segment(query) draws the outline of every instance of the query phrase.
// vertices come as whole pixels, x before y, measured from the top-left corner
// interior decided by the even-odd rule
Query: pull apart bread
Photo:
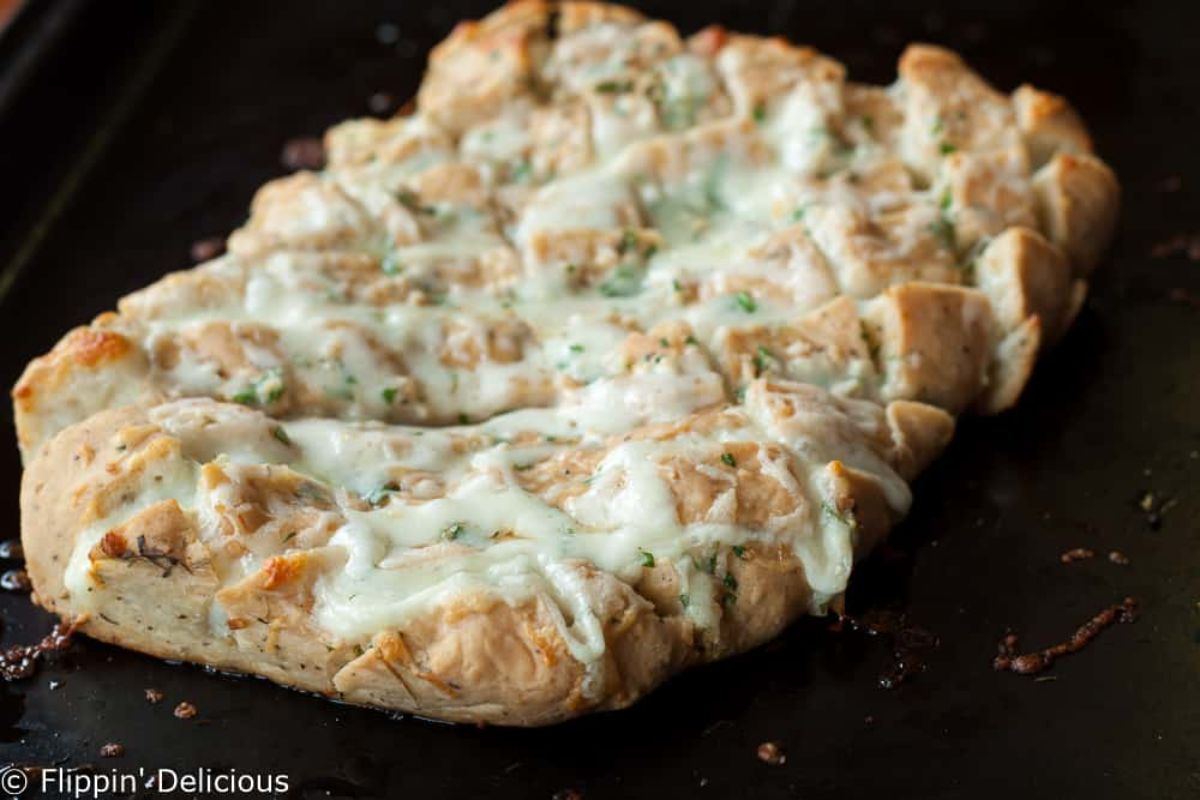
[[[1066,101],[1028,86],[999,94],[947,49],[914,44],[900,57],[898,81],[887,89],[848,82],[838,62],[784,41],[707,29],[689,37],[618,5],[523,1],[457,29],[434,51],[412,115],[345,122],[326,133],[327,167],[263,186],[224,256],[138,291],[31,363],[13,392],[24,471],[22,535],[38,602],[96,638],[156,655],[250,673],[342,700],[451,720],[534,726],[632,703],[678,670],[763,644],[800,615],[837,607],[856,559],[881,540],[911,504],[908,482],[946,446],[959,412],[997,413],[1015,403],[1039,353],[1071,324],[1115,224],[1119,186]]]

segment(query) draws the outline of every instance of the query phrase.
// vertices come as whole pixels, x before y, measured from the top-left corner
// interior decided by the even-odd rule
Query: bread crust
[[[482,589],[455,593],[397,627],[354,642],[329,635],[313,618],[314,585],[325,572],[342,569],[345,558],[318,532],[303,532],[304,544],[268,549],[245,576],[237,577],[225,552],[260,546],[264,531],[247,505],[237,513],[247,530],[231,532],[200,506],[170,498],[149,502],[111,522],[126,496],[139,496],[182,473],[197,484],[232,485],[247,496],[256,493],[266,509],[272,492],[312,481],[278,465],[261,474],[240,473],[219,458],[197,464],[195,429],[185,435],[169,432],[180,416],[234,414],[244,421],[239,437],[269,437],[273,422],[263,414],[192,400],[157,416],[138,406],[103,411],[62,431],[40,449],[24,473],[21,500],[28,571],[36,587],[35,601],[94,638],[164,658],[189,660],[222,670],[258,674],[285,685],[351,702],[457,721],[517,725],[546,725],[590,711],[624,708],[682,669],[753,648],[774,637],[811,607],[812,591],[803,565],[786,540],[715,551],[710,568],[725,575],[719,625],[711,631],[699,631],[680,603],[679,576],[668,563],[648,568],[631,584],[584,561],[570,562],[591,611],[600,620],[604,646],[600,660],[587,663],[573,654],[563,635],[561,602],[541,591],[515,602]],[[853,410],[866,418],[842,417],[835,439],[853,431],[904,475],[914,474],[949,442],[953,421],[944,411],[903,401],[878,412],[869,404]],[[886,535],[896,516],[876,475],[834,459],[820,471],[830,486],[830,512],[852,520],[855,550],[860,556]],[[756,384],[783,421],[822,399],[805,386]],[[723,412],[708,412],[672,426],[633,432],[633,437],[668,438],[719,425]],[[750,472],[750,451],[743,447],[739,490],[749,492],[747,514],[763,504],[762,474]],[[288,510],[274,508],[279,519],[321,509],[347,514],[346,507],[322,500],[324,487],[317,487]],[[82,545],[86,550],[86,592],[67,587],[64,576]],[[677,475],[673,482],[683,497],[687,480]]]

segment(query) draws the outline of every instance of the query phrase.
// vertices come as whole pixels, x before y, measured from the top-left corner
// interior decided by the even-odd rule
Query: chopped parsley
[[[749,292],[743,290],[735,293],[735,302],[745,313],[753,313],[757,310],[758,306],[757,302]]]
[[[593,86],[595,92],[609,94],[625,93],[631,91],[634,83],[630,80],[617,81],[619,80],[607,80],[599,83]]]
[[[234,394],[231,398],[233,402],[244,405],[253,405],[257,404],[258,398],[256,391],[251,387],[247,387]]]
[[[293,443],[286,431],[282,426],[275,426],[271,432],[275,439],[276,439],[286,446],[290,447]]]
[[[690,597],[688,593],[683,593],[679,595],[679,600],[682,608],[687,609],[690,605]]]
[[[615,268],[609,277],[598,286],[599,290],[605,297],[626,297],[638,294],[642,287],[642,272],[633,265],[623,264]]]
[[[929,225],[930,232],[940,240],[944,246],[952,251],[956,249],[957,239],[954,225],[949,218],[944,215]]]
[[[458,421],[460,425],[465,425],[470,423],[470,419],[468,414],[464,412],[460,412],[458,416]]]
[[[694,335],[688,334],[684,341],[685,345],[692,346],[698,346],[699,342]]]
[[[876,340],[866,322],[860,320],[860,335],[866,346],[870,357],[873,362],[879,362],[881,344]]]
[[[765,103],[760,102],[754,106],[752,113],[754,121],[758,124],[763,124],[767,118],[767,109]]]
[[[737,463],[735,458],[730,452],[725,452],[720,456],[720,460],[726,465],[732,468],[735,468]]]
[[[638,244],[638,235],[633,229],[628,229],[623,232],[622,237],[618,245],[618,252],[624,254],[632,251],[636,251]]]
[[[510,172],[510,177],[513,182],[522,183],[529,181],[532,176],[532,166],[528,160],[518,160],[511,165]]]
[[[870,115],[863,115],[860,121],[865,131],[869,134],[874,134],[875,124],[874,118]]]
[[[368,494],[364,499],[373,507],[379,507],[385,504],[388,500],[390,494],[399,490],[398,484],[389,482]]]
[[[240,390],[230,398],[234,402],[245,405],[273,404],[281,398],[285,390],[285,386],[282,375],[282,370],[278,368],[272,368],[264,373],[250,385]]]
[[[722,599],[722,603],[727,606],[735,604],[738,597],[738,580],[731,574],[727,573],[723,579],[723,584],[727,592]]]
[[[569,345],[569,351],[573,353],[580,353],[584,352],[584,345],[576,343],[572,343],[574,344]]]
[[[654,555],[650,552],[639,548],[640,560],[643,567],[651,568],[655,566],[656,561]]]
[[[742,560],[746,560],[746,554],[745,547],[741,545],[733,545],[731,549],[734,554],[738,559]]]
[[[948,155],[954,153],[958,148],[950,142],[942,141],[939,146],[939,152],[943,155]]]
[[[384,402],[389,405],[393,404],[397,396],[398,390],[392,387],[382,389],[381,396]]]
[[[465,530],[464,524],[460,522],[454,522],[446,527],[441,533],[440,538],[445,541],[453,541],[460,537]]]
[[[753,358],[753,363],[756,377],[760,376],[770,368],[771,364],[775,359],[773,354],[766,346],[759,345]]]

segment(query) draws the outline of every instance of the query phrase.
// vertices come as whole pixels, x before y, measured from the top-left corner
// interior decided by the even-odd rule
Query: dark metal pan
[[[1200,792],[1200,505],[1191,491],[1200,472],[1199,264],[1158,242],[1199,230],[1200,157],[1197,153],[1200,7],[1195,4],[1092,4],[1023,0],[1004,3],[683,2],[663,0],[644,7],[691,30],[712,21],[807,42],[847,62],[853,77],[887,83],[904,42],[928,39],[953,46],[1001,88],[1026,80],[1067,95],[1078,105],[1126,188],[1121,233],[1076,327],[1041,366],[1019,408],[999,418],[966,420],[951,451],[916,485],[917,506],[886,549],[864,564],[853,580],[848,606],[854,614],[900,614],[930,635],[915,643],[809,620],[759,652],[683,676],[632,709],[544,730],[458,728],[341,706],[252,680],[216,676],[82,640],[28,680],[0,686],[0,766],[11,761],[153,775],[160,768],[284,775],[294,797],[546,797],[572,787],[590,798],[692,795],[719,797],[1175,797]],[[277,157],[286,138],[319,133],[335,121],[376,108],[397,105],[415,90],[426,51],[458,20],[486,12],[485,3],[112,3],[30,3],[0,42],[0,176],[0,379],[10,386],[28,359],[47,350],[64,330],[112,306],[120,295],[188,264],[190,243],[234,228],[258,184],[283,172]],[[1129,595],[1141,601],[1141,620],[1112,628],[1037,680],[992,670],[997,641],[1011,627],[1032,647],[1059,641],[1100,608]],[[8,414],[0,416],[0,514],[7,536],[17,536],[19,464]],[[19,593],[0,596],[4,644],[36,641],[52,624]],[[898,645],[914,645],[925,667],[896,689],[880,688]],[[768,767],[755,754],[766,739],[782,743],[787,763]],[[1075,546],[1094,549],[1099,557],[1063,565],[1058,554]],[[171,708],[186,699],[199,709],[192,720],[175,719]],[[100,758],[107,742],[123,744],[123,758]],[[1115,565],[1103,555],[1119,549],[1132,563]],[[164,692],[164,703],[145,701],[148,686]]]

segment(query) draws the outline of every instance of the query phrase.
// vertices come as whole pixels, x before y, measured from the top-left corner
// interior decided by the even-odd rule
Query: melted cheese
[[[911,182],[898,144],[847,118],[840,77],[798,78],[767,105],[734,78],[747,64],[731,49],[715,61],[667,47],[647,66],[630,29],[606,23],[557,40],[543,70],[563,108],[584,109],[588,148],[568,159],[566,140],[543,146],[539,108],[522,99],[466,131],[456,147],[421,113],[374,139],[379,124],[338,128],[334,152],[348,154],[282,212],[257,209],[238,250],[193,272],[194,287],[165,284],[134,297],[113,325],[151,354],[148,382],[166,396],[238,399],[267,409],[284,397],[307,418],[284,420],[286,443],[273,443],[253,411],[202,424],[187,401],[159,407],[154,420],[182,440],[189,459],[174,476],[80,535],[66,575],[71,594],[85,597],[90,587],[87,554],[105,530],[162,497],[173,497],[202,520],[215,501],[195,491],[197,463],[285,464],[334,490],[340,523],[327,542],[345,554],[344,566],[317,579],[312,614],[318,625],[340,640],[362,642],[464,592],[487,590],[515,603],[539,593],[553,599],[567,646],[583,662],[598,663],[605,641],[575,563],[587,562],[628,582],[636,582],[648,558],[675,566],[689,618],[704,631],[719,624],[721,572],[705,554],[751,541],[786,544],[802,562],[816,612],[846,588],[854,555],[855,525],[823,510],[833,493],[820,468],[837,459],[875,476],[897,516],[909,507],[909,489],[868,445],[866,433],[835,432],[824,417],[782,420],[763,411],[761,383],[752,385],[739,424],[704,433],[635,438],[627,434],[742,399],[705,349],[738,329],[780,327],[839,293],[864,303],[889,285],[888,264],[912,267],[913,253],[939,250],[937,227],[947,216],[942,193]],[[734,491],[714,494],[704,519],[684,525],[661,464],[673,456],[698,465],[731,441],[782,444],[784,455],[762,461],[761,472],[796,500],[794,513],[757,529],[733,523]],[[557,504],[522,487],[520,472],[573,447],[606,448],[593,475],[567,478],[587,485]],[[871,395],[875,373],[856,363],[837,373],[819,350],[796,358],[791,375],[842,393]],[[681,322],[695,342],[693,355],[650,354],[635,363],[625,351],[634,335]],[[366,511],[361,500],[384,490],[395,474],[415,472],[434,476]],[[205,341],[215,323],[228,325],[238,343],[236,359]],[[264,555],[252,549],[220,577],[228,582],[260,568]],[[805,237],[774,258],[761,253],[781,232]],[[1005,175],[1010,193],[1025,191],[1020,176]],[[904,97],[879,96],[900,115]],[[318,190],[345,189],[336,203]],[[533,163],[568,164],[556,174]],[[404,427],[431,420],[454,427]],[[953,265],[953,244],[937,257]]]

